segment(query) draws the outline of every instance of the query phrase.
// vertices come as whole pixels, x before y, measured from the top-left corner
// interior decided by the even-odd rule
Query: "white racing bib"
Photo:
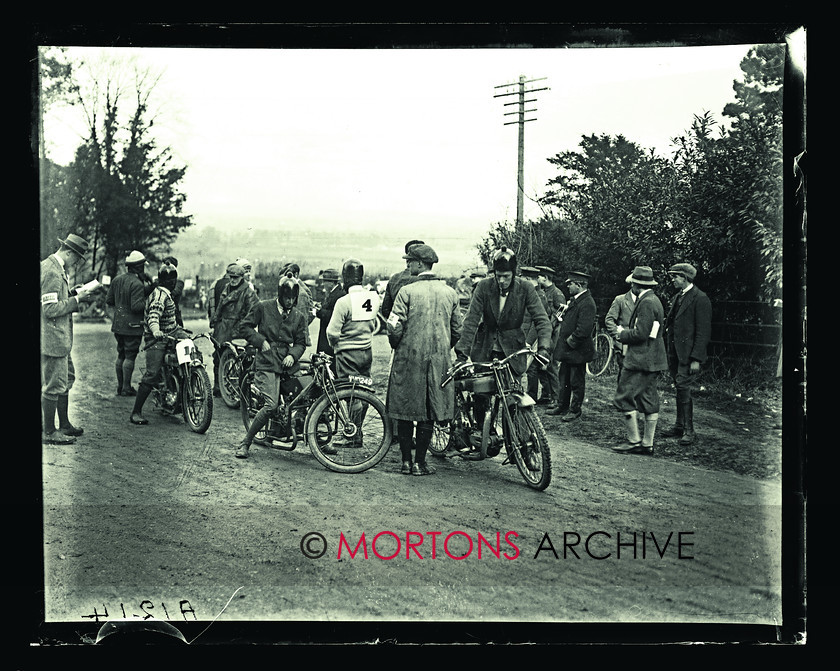
[[[377,318],[380,302],[378,294],[374,291],[354,291],[349,293],[351,304],[351,317],[352,321],[369,321]]]

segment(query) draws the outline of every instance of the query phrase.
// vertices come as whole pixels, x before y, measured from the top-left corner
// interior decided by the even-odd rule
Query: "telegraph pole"
[[[536,112],[534,109],[525,110],[525,104],[535,102],[536,98],[526,100],[525,95],[548,89],[549,87],[526,89],[526,84],[544,80],[545,78],[526,80],[524,75],[520,75],[518,83],[504,84],[493,88],[498,89],[517,86],[517,90],[504,93],[495,93],[494,98],[516,95],[519,101],[505,103],[505,106],[518,105],[518,111],[506,112],[505,116],[515,115],[519,118],[515,121],[506,122],[504,125],[518,124],[518,153],[517,190],[517,225],[521,226],[523,222],[524,197],[524,124],[529,121],[533,121],[537,118],[525,118],[526,113]]]

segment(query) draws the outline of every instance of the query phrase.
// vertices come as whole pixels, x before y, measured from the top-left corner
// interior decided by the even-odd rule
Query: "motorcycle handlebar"
[[[495,359],[489,362],[481,362],[459,361],[447,371],[447,375],[440,386],[443,388],[453,381],[456,375],[466,368],[473,368],[478,367],[490,369],[509,365],[509,361],[514,358],[526,354],[531,354],[542,366],[546,366],[550,363],[548,359],[527,347],[512,353],[501,360]]]

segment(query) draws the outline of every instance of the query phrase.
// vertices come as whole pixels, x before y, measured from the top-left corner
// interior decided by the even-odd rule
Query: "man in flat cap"
[[[539,398],[540,382],[540,372],[543,368],[535,358],[526,370],[526,377],[523,386],[535,401]],[[536,267],[528,266],[520,266],[520,276],[533,286],[548,316],[546,296],[538,283],[539,271]],[[534,347],[537,340],[537,328],[530,314],[526,310],[523,321],[523,328],[528,346]]]
[[[651,288],[657,286],[651,267],[638,265],[626,279],[636,300],[633,311],[626,325],[616,324],[616,338],[621,343],[625,353],[613,403],[624,415],[627,433],[627,443],[612,448],[617,452],[652,454],[660,403],[657,382],[659,373],[667,369],[667,358],[663,336],[664,309],[660,300]],[[643,436],[639,436],[638,417],[643,416],[644,427]]]
[[[146,258],[140,251],[132,250],[125,259],[126,272],[115,277],[109,287],[106,298],[106,304],[113,307],[113,314],[111,330],[117,343],[117,356],[115,367],[117,383],[116,396],[136,396],[136,390],[132,385],[132,377],[142,340],[145,302],[154,287],[151,283],[147,282],[145,270]]]
[[[452,362],[451,350],[460,337],[462,324],[457,293],[431,270],[438,257],[434,250],[426,244],[418,244],[410,247],[406,253],[407,268],[416,280],[401,287],[396,296],[387,324],[389,341],[394,351],[386,402],[389,416],[396,421],[402,460],[401,473],[419,476],[432,474],[436,471],[426,463],[427,450],[432,438],[434,423],[451,421],[454,416],[454,384],[441,389],[440,384]]]
[[[578,271],[567,273],[566,285],[570,296],[567,307],[561,315],[556,316],[559,326],[556,331],[556,343],[554,351],[554,359],[559,363],[558,382],[559,390],[557,406],[546,412],[551,415],[562,416],[562,421],[569,422],[578,419],[581,415],[585,395],[586,369],[585,364],[594,359],[594,345],[593,336],[596,323],[596,305],[588,287],[590,275]]]
[[[406,261],[406,267],[402,270],[392,275],[389,279],[382,299],[381,310],[382,314],[385,318],[389,317],[397,294],[402,286],[415,280],[415,276],[412,276],[408,268],[408,259],[404,255],[403,257]],[[423,240],[410,240],[405,244],[404,249],[405,255],[407,255],[411,246],[418,244],[424,244]]]
[[[668,270],[672,283],[677,292],[671,301],[665,323],[668,360],[669,369],[676,388],[677,417],[674,426],[662,432],[665,437],[680,436],[680,445],[691,445],[695,439],[693,412],[692,389],[703,364],[707,359],[707,348],[711,333],[711,302],[707,295],[693,284],[697,272],[695,267],[688,263],[677,263]]]
[[[78,286],[71,289],[68,271],[84,262],[89,246],[86,239],[71,233],[65,240],[59,240],[60,248],[41,262],[40,269],[41,304],[40,319],[41,401],[43,420],[42,442],[46,444],[72,444],[84,430],[72,425],[68,417],[69,401],[69,392],[75,380],[75,372],[71,355],[73,340],[73,312],[79,311],[80,302],[90,302],[93,298],[89,292]],[[56,413],[59,421],[56,428]]]

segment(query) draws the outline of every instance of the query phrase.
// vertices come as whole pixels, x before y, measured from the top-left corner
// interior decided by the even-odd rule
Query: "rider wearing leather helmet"
[[[299,369],[299,360],[306,348],[307,319],[296,307],[301,287],[290,273],[281,275],[278,281],[276,298],[259,301],[242,322],[241,332],[248,342],[257,349],[254,382],[264,399],[264,404],[253,420],[245,436],[237,447],[235,457],[248,458],[250,446],[259,430],[263,428],[280,401],[280,384]]]

